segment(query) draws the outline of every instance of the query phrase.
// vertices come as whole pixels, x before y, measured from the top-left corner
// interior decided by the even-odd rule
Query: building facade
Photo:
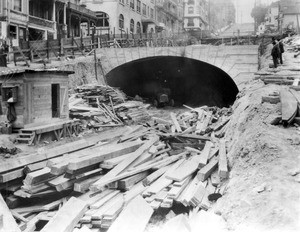
[[[208,1],[206,0],[187,0],[185,1],[184,14],[184,29],[187,31],[196,31],[207,30],[208,28],[208,18],[209,8]]]
[[[183,4],[182,0],[82,0],[81,2],[89,9],[94,11],[98,18],[97,30],[102,32],[100,33],[121,34],[125,34],[127,35],[143,33],[157,33],[161,32],[170,34],[182,30],[183,8]]]
[[[265,27],[265,31],[272,32],[276,31],[278,30],[279,22],[279,1],[271,3],[267,10],[267,12],[265,18],[265,24],[264,22]]]
[[[80,36],[82,29],[82,25],[86,24],[90,27],[96,24],[97,18],[94,12],[90,11],[79,5],[81,1],[77,0],[0,0],[0,17],[1,33],[0,37],[2,41],[6,41],[13,46],[18,46],[20,41],[37,40],[55,39],[59,36],[67,37],[68,36]]]
[[[280,22],[279,23],[281,32],[290,31],[291,31],[295,32],[299,34],[300,32],[300,0],[280,0],[279,18]]]

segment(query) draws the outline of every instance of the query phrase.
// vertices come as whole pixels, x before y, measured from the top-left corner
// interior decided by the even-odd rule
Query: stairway
[[[21,129],[16,139],[17,142],[20,143],[28,143],[26,144],[31,145],[34,141],[35,136],[35,132],[30,130],[25,129]]]

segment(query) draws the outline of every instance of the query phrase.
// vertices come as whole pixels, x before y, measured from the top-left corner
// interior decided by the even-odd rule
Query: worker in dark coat
[[[271,51],[271,55],[273,60],[274,68],[277,68],[278,64],[278,60],[280,53],[280,49],[278,43],[276,41],[276,40],[272,42],[273,46],[272,50]]]
[[[284,53],[284,46],[282,42],[282,41],[277,40],[278,42],[279,49],[280,51],[279,56],[280,64],[283,64],[282,54]]]

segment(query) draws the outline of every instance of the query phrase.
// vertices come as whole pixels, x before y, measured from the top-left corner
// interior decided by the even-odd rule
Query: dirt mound
[[[299,218],[300,214],[299,201],[300,197],[299,186],[299,176],[292,176],[291,171],[299,168],[299,150],[300,146],[299,131],[296,127],[283,128],[282,126],[273,126],[266,122],[267,117],[270,115],[280,114],[280,104],[261,103],[261,97],[272,93],[286,87],[274,85],[269,85],[265,86],[261,81],[251,81],[246,89],[241,90],[239,98],[233,106],[234,111],[226,135],[226,139],[229,143],[228,150],[228,156],[231,168],[230,176],[230,180],[227,186],[226,194],[218,201],[214,208],[215,212],[219,212],[227,220],[229,228],[239,231],[300,231]]]

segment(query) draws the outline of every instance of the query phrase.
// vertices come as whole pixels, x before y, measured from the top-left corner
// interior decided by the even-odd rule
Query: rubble
[[[70,201],[76,196],[80,207],[67,219],[72,227],[81,228],[85,227],[106,229],[112,227],[111,231],[115,231],[119,226],[114,224],[114,220],[120,221],[125,220],[120,218],[128,208],[135,208],[139,204],[143,204],[149,208],[149,214],[140,217],[145,227],[153,212],[161,208],[171,208],[176,204],[208,210],[213,202],[223,195],[224,190],[223,179],[227,179],[229,174],[226,153],[226,143],[223,137],[226,132],[226,125],[230,121],[231,109],[211,107],[190,108],[181,114],[170,113],[170,121],[155,118],[142,125],[133,126],[130,130],[117,134],[109,139],[104,140],[96,136],[81,141],[63,145],[50,149],[31,162],[27,159],[6,162],[0,165],[1,188],[16,204],[10,203],[18,214],[25,218],[35,215],[28,223],[17,218],[20,226],[29,228],[39,221],[42,213],[58,212],[42,220],[50,221],[42,231],[49,231],[53,223],[61,220],[62,211],[68,211],[72,210]],[[117,105],[113,108],[117,115],[120,109],[130,109],[136,106],[136,102],[126,102]],[[17,203],[19,199],[27,199],[32,205],[25,207]],[[42,201],[42,206],[36,205],[35,199],[49,199]],[[4,179],[5,175],[10,177],[13,172],[17,178]],[[38,168],[34,169],[27,168],[39,163]],[[81,93],[81,103],[86,95]],[[17,161],[20,167],[12,165]],[[90,104],[88,107],[98,109]],[[219,196],[214,198],[212,193]]]

